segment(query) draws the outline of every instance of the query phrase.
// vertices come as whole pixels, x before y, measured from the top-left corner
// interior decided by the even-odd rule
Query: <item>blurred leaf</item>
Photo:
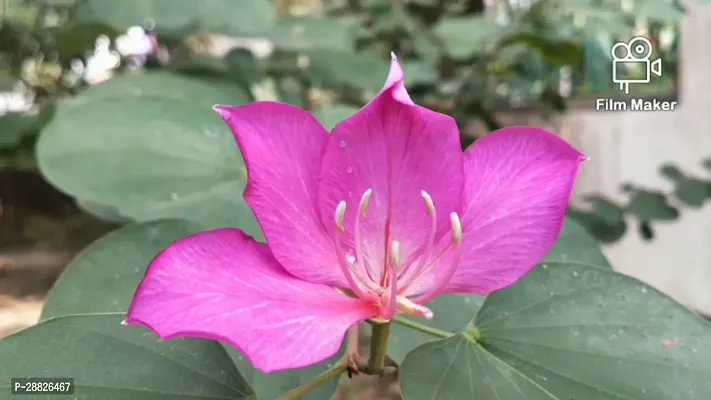
[[[544,62],[551,66],[557,67],[568,66],[574,66],[580,63],[582,59],[582,47],[577,43],[560,40],[553,40],[540,34],[528,32],[519,32],[507,38],[503,41],[502,46],[519,45],[524,45],[528,51],[536,51],[540,56]]]
[[[424,61],[408,61],[406,60],[401,62],[405,75],[405,85],[409,87],[417,85],[433,85],[437,83],[439,79],[437,68],[434,64]],[[384,85],[386,76],[382,78],[381,87]]]
[[[567,214],[578,222],[598,240],[604,243],[611,243],[620,239],[625,233],[627,228],[627,224],[624,218],[624,210],[619,206],[599,196],[589,196],[584,199],[592,206],[591,212],[578,209],[570,206]]]
[[[401,366],[400,378],[404,396],[407,400],[448,399],[554,400],[559,399],[594,400],[652,399],[697,400],[711,396],[710,368],[708,361],[711,356],[711,324],[659,292],[631,278],[597,266],[574,262],[555,262],[535,269],[518,283],[488,296],[472,323],[477,330],[467,330],[446,339],[423,344],[407,355]]]
[[[654,236],[654,232],[649,221],[640,221],[639,224],[639,232],[642,239],[648,241],[653,240]]]
[[[697,208],[702,207],[707,198],[711,198],[711,190],[709,187],[710,183],[699,179],[688,177],[674,165],[664,165],[660,170],[661,174],[673,182],[675,186],[674,195],[679,201],[690,207]]]
[[[73,17],[75,22],[103,23],[123,32],[130,27],[140,25],[149,19],[155,21],[156,31],[170,33],[208,31],[238,36],[243,35],[262,35],[271,28],[275,18],[271,3],[267,0],[205,0],[198,6],[194,0],[126,0],[122,1],[104,0],[83,0]]]
[[[237,226],[260,238],[260,232],[253,215],[241,196],[246,181],[246,172],[236,144],[226,125],[211,108],[214,104],[244,104],[250,99],[239,87],[223,81],[201,80],[160,72],[122,76],[88,89],[80,95],[61,103],[55,119],[40,136],[37,151],[40,168],[48,180],[62,190],[78,199],[115,207],[119,214],[140,221],[161,218],[184,218],[202,223],[204,227]]]
[[[517,28],[516,24],[512,23],[504,25],[499,24],[491,18],[487,16],[474,16],[476,17],[453,18],[446,18],[442,20],[433,28],[433,34],[439,39],[447,54],[454,58],[468,58],[477,53],[483,50],[491,48],[497,45],[499,41],[509,34],[515,32]]]
[[[377,93],[383,87],[389,71],[389,63],[374,55],[366,53],[335,52],[327,51],[318,51],[309,53],[310,64],[308,70],[309,76],[315,81],[330,86],[337,86],[342,85],[368,92]]]
[[[711,158],[710,158],[702,161],[702,166],[706,169],[711,172]]]
[[[631,193],[631,197],[626,207],[626,211],[643,221],[669,221],[678,218],[679,214],[678,210],[668,204],[666,197],[662,193],[639,189],[633,189]]]
[[[23,113],[9,113],[0,116],[0,149],[17,146],[25,135],[31,133],[37,121],[38,117],[37,115],[30,115]]]
[[[75,202],[78,208],[85,212],[105,221],[123,224],[131,222],[131,220],[119,214],[115,207],[92,202],[90,201],[75,199]]]
[[[208,400],[224,399],[253,400],[255,395],[219,343],[203,340],[178,340],[161,341],[141,327],[119,325],[124,317],[123,313],[114,313],[63,317],[48,320],[2,339],[0,343],[0,357],[3,361],[3,366],[0,370],[0,390],[9,393],[10,378],[30,376],[71,377],[75,379],[75,396],[69,396],[78,399],[128,400],[170,400],[184,398]],[[111,265],[101,265],[106,269],[111,270]],[[36,399],[45,397],[32,396]]]
[[[120,31],[100,23],[84,23],[71,26],[62,26],[52,29],[55,41],[55,47],[60,61],[66,65],[73,59],[77,57],[83,57],[88,52],[94,50],[95,44],[97,37],[104,35],[111,37],[115,37],[119,35]]]
[[[331,130],[340,122],[350,117],[359,110],[358,108],[345,105],[331,105],[329,106],[324,106],[314,110],[313,114],[327,130]]]
[[[355,28],[351,22],[343,20],[324,18],[312,16],[288,17],[280,18],[272,29],[267,35],[277,50],[294,51],[329,50],[347,52],[353,48]]]
[[[646,18],[656,22],[673,23],[678,23],[684,15],[684,12],[675,5],[672,0],[646,0],[648,1],[634,2],[630,13],[638,18]]]

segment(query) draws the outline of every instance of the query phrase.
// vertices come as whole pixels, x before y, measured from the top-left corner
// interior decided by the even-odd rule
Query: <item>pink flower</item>
[[[181,336],[217,339],[239,348],[255,367],[265,372],[302,367],[319,362],[336,353],[348,328],[369,318],[391,319],[396,313],[432,318],[432,312],[424,305],[439,294],[465,293],[486,294],[512,284],[529,271],[546,253],[558,236],[577,172],[584,156],[560,138],[541,129],[525,127],[504,128],[480,139],[462,154],[458,130],[454,119],[413,104],[404,87],[402,69],[393,55],[390,74],[381,93],[356,114],[337,125],[330,135],[309,112],[277,102],[258,102],[241,107],[215,106],[234,134],[248,166],[249,181],[244,196],[256,216],[268,243],[258,243],[238,229],[220,229],[196,234],[173,243],[153,260],[133,299],[126,322],[146,325],[163,340]]]

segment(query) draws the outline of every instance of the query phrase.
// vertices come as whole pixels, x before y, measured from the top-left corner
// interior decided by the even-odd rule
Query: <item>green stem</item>
[[[389,321],[385,323],[372,325],[370,356],[368,363],[368,373],[372,375],[383,375],[385,368],[385,363],[390,336],[391,322]]]
[[[347,370],[347,365],[340,363],[325,371],[310,381],[288,392],[279,398],[278,400],[296,400],[300,399],[319,386],[324,384],[330,380],[334,379]]]
[[[397,316],[392,319],[392,321],[398,324],[421,332],[434,336],[442,338],[449,338],[455,335],[454,334],[438,329],[426,326],[410,320]]]

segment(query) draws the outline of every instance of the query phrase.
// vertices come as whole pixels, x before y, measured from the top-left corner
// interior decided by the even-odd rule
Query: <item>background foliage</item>
[[[235,225],[260,238],[259,228],[239,193],[245,188],[246,170],[229,132],[210,107],[217,103],[238,105],[265,98],[291,103],[313,112],[328,128],[354,112],[379,90],[388,70],[390,50],[397,53],[404,65],[409,90],[415,102],[455,116],[463,130],[474,121],[491,130],[500,126],[495,110],[529,105],[544,116],[565,110],[568,98],[610,92],[608,45],[632,34],[642,21],[667,66],[665,78],[646,90],[659,94],[675,90],[677,6],[666,0],[647,0],[630,5],[611,0],[554,0],[497,2],[491,6],[475,0],[337,0],[314,3],[277,0],[203,0],[198,8],[193,0],[3,0],[0,30],[0,90],[4,90],[4,115],[0,116],[0,163],[6,168],[35,169],[89,213],[126,226],[94,243],[75,259],[50,296],[40,324],[0,342],[0,383],[29,372],[81,377],[82,394],[107,399],[217,398],[274,399],[328,369],[338,357],[307,369],[267,376],[254,370],[240,353],[213,342],[194,340],[159,342],[145,329],[118,325],[149,260],[172,240],[203,229]],[[592,196],[592,210],[571,208],[562,238],[537,270],[518,284],[489,297],[448,296],[435,301],[434,337],[399,326],[395,328],[390,356],[401,366],[400,383],[406,398],[595,399],[699,399],[711,393],[708,362],[711,332],[707,323],[651,288],[613,272],[588,233],[610,243],[625,234],[630,215],[639,221],[641,235],[651,238],[653,223],[677,218],[679,205],[698,207],[711,197],[711,182],[690,177],[670,165],[661,170],[677,187],[670,195],[628,184],[629,203],[623,205]],[[115,39],[137,24],[153,32],[160,46],[139,69],[125,55],[109,80],[98,83],[87,78],[99,34]],[[335,381],[307,397],[320,400],[334,392]],[[476,138],[464,136],[463,147]]]

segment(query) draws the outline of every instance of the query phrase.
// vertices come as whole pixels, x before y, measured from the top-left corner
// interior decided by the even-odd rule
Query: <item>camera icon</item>
[[[662,59],[650,60],[653,50],[652,44],[646,37],[634,37],[628,42],[619,42],[614,45],[611,50],[612,62],[612,77],[613,83],[619,84],[620,90],[624,90],[625,94],[629,94],[629,88],[630,84],[644,83],[650,83],[652,73],[659,77],[662,75]],[[634,72],[641,73],[641,76],[632,76]]]

